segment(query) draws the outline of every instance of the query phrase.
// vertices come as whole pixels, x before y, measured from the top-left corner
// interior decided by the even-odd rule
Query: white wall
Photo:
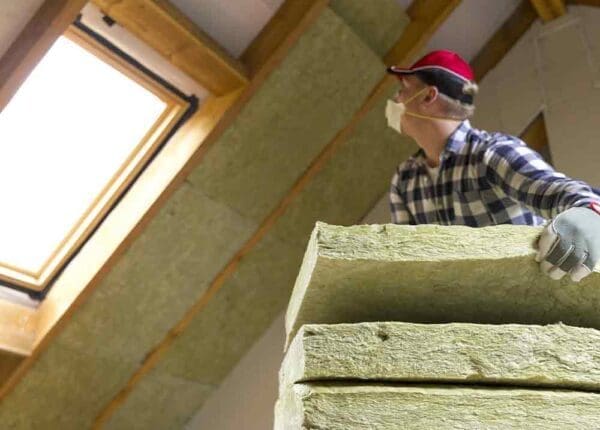
[[[473,122],[475,126],[498,130],[513,134],[520,134],[537,113],[544,111],[551,155],[556,169],[570,176],[584,180],[596,186],[600,185],[600,131],[597,123],[600,116],[600,83],[598,69],[600,58],[600,8],[579,6],[569,8],[569,14],[545,25],[535,24],[497,67],[486,76],[482,83],[482,91],[477,100],[478,111]]]
[[[267,430],[273,428],[273,412],[275,403],[278,396],[278,371],[283,359],[283,349],[285,340],[284,317],[283,313],[274,320],[271,326],[246,354],[224,380],[216,391],[203,406],[201,410],[188,423],[185,430]]]

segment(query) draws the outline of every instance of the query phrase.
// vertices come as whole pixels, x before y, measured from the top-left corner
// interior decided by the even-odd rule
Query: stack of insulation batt
[[[600,273],[594,272],[578,284],[552,280],[541,273],[535,259],[534,243],[541,229],[522,226],[501,226],[485,228],[389,225],[341,227],[318,223],[311,237],[286,315],[287,351],[280,373],[280,394],[275,410],[275,429],[355,430],[369,429],[600,429],[600,330]]]

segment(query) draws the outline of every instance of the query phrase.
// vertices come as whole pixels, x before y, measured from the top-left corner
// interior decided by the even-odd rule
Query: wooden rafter
[[[33,348],[35,337],[35,309],[14,303],[2,298],[0,301],[0,354],[5,353],[10,353],[11,355],[28,356],[31,352]]]
[[[246,65],[252,77],[256,73],[271,56],[278,46],[286,40],[286,36],[291,32],[306,13],[307,8],[313,1],[300,1],[286,1],[279,7],[275,14],[257,36],[245,50],[241,56],[241,60]]]
[[[566,9],[564,0],[530,0],[538,15],[543,22],[548,22],[560,17],[566,14]]]
[[[1,112],[21,85],[55,41],[69,26],[81,11],[87,0],[45,0],[0,60],[0,110]]]
[[[449,0],[445,1],[433,0],[415,0],[410,5],[407,11],[410,21],[401,37],[388,53],[384,56],[384,62],[388,65],[399,65],[411,61],[425,45],[439,27],[459,4],[461,0]]]
[[[584,6],[600,7],[600,0],[567,0],[567,4],[581,5]]]
[[[221,96],[244,86],[248,80],[246,70],[242,63],[232,57],[173,5],[166,0],[92,0],[101,10],[134,35],[151,47],[213,94],[217,96]]]
[[[537,17],[536,12],[528,0],[523,0],[511,15],[501,26],[488,41],[470,63],[474,71],[476,81],[480,81],[488,72],[496,66],[521,37],[531,26]]]
[[[21,363],[25,359],[22,356],[10,353],[0,352],[0,384],[8,380],[10,376]]]
[[[543,112],[540,112],[536,117],[526,128],[520,136],[520,138],[536,151],[540,151],[544,149],[548,144],[548,140],[546,127],[545,120]]]
[[[522,0],[521,3],[510,16],[480,50],[471,63],[477,81],[481,81],[489,71],[493,69],[527,31],[531,26],[537,17],[536,12],[528,0]],[[535,150],[539,151],[545,147],[548,143],[545,122],[543,113],[540,113],[523,132],[520,136],[522,140]]]

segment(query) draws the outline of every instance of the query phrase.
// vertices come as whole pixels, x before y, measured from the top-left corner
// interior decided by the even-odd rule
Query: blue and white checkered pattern
[[[518,138],[500,133],[490,133],[472,128],[469,121],[464,121],[451,135],[441,156],[438,176],[432,180],[427,168],[424,153],[420,151],[399,166],[392,180],[390,195],[392,222],[399,224],[427,224],[464,225],[476,227],[500,224],[540,225],[570,207],[589,205],[592,201],[600,202],[600,198],[588,184],[567,177],[557,172]]]

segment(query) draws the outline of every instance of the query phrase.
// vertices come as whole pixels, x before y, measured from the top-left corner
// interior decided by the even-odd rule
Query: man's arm
[[[536,213],[545,218],[549,219],[572,207],[581,207],[588,206],[593,202],[600,202],[600,196],[596,195],[591,186],[581,181],[574,180],[556,171],[549,165],[535,152],[515,138],[515,142],[508,140],[493,143],[483,154],[480,175],[493,187],[495,191],[523,204]]]
[[[541,263],[541,270],[554,279],[559,279],[568,273],[573,281],[578,281],[591,273],[600,258],[600,212],[598,204],[600,197],[591,186],[583,182],[575,180],[555,171],[533,151],[518,141],[497,142],[487,148],[482,158],[480,177],[492,185],[495,191],[523,204],[543,217],[552,219],[540,237],[538,254],[536,260]]]
[[[389,199],[391,215],[391,222],[395,224],[411,224],[411,217],[409,212],[400,194],[397,186],[399,182],[399,174],[397,171],[392,180],[391,187],[390,185]]]

